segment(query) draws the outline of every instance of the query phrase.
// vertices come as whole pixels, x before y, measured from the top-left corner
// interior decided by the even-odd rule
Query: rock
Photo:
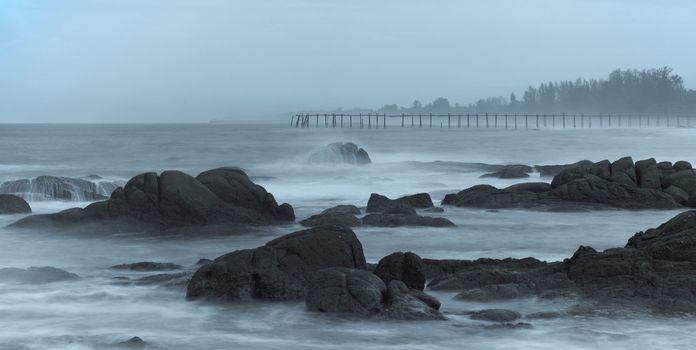
[[[672,185],[663,190],[665,193],[671,196],[674,200],[676,202],[680,204],[685,204],[689,199],[690,195],[677,186]]]
[[[642,188],[661,189],[661,184],[660,179],[661,173],[654,158],[649,158],[651,159],[641,160],[635,163],[635,168],[638,186]]]
[[[408,320],[427,320],[444,319],[443,315],[438,311],[439,301],[419,291],[410,290],[403,282],[394,280],[386,287],[381,279],[368,271],[344,268],[328,268],[318,272],[307,288],[306,301],[307,308],[311,311],[331,313],[347,313],[391,319]]]
[[[111,269],[131,270],[136,271],[154,271],[169,270],[179,269],[183,268],[179,265],[171,263],[151,262],[135,262],[137,263],[122,264],[111,266]]]
[[[570,164],[554,165],[535,165],[534,170],[538,171],[541,177],[554,177],[560,174],[564,170],[570,168],[588,168],[594,163],[588,160],[583,160],[578,162]]]
[[[360,226],[362,221],[352,214],[344,213],[331,212],[329,213],[323,213],[312,216],[299,222],[302,226],[312,227],[328,225],[333,225],[349,227]]]
[[[318,272],[308,285],[305,301],[308,309],[312,311],[331,313],[353,313],[367,315],[378,313],[383,307],[383,298],[386,293],[386,287],[382,280],[368,271],[345,268],[328,268]]]
[[[530,173],[534,170],[532,167],[524,165],[506,165],[508,166],[503,166],[503,168],[495,172],[483,174],[480,178],[492,178],[509,179],[528,178]]]
[[[144,347],[148,344],[139,337],[135,336],[125,341],[124,341],[117,344],[122,347],[139,348]]]
[[[5,214],[18,214],[31,213],[31,208],[27,202],[23,199],[19,197],[14,195],[4,194],[0,194],[0,215]]]
[[[402,281],[393,280],[388,284],[387,291],[387,296],[385,302],[385,306],[381,313],[381,315],[389,319],[408,320],[443,320],[446,318],[439,312],[440,303],[434,298],[420,291],[412,290],[407,287]]]
[[[385,227],[419,226],[428,227],[451,227],[456,225],[446,218],[403,214],[370,214],[362,218],[362,225],[368,226]]]
[[[691,170],[683,170],[666,176],[661,177],[661,182],[662,188],[668,188],[672,186],[679,188],[685,192],[690,195],[692,194],[696,195],[696,174]]]
[[[204,258],[200,258],[196,263],[196,265],[203,265],[208,264],[214,262],[210,259]]]
[[[675,170],[674,170],[671,162],[667,161],[663,161],[656,164],[657,167],[660,172],[660,177],[665,177],[671,175],[675,173]]]
[[[502,284],[498,284],[488,285],[478,288],[466,290],[455,296],[456,299],[484,302],[511,299],[524,298],[522,297],[534,296],[536,292],[535,288],[523,283],[504,283]]]
[[[611,181],[619,183],[624,184],[628,186],[636,186],[637,182],[634,163],[632,157],[624,157],[614,161],[611,165]]]
[[[678,162],[674,163],[673,170],[674,168],[675,172],[678,172],[686,170],[693,170],[691,163],[690,163],[686,161],[676,161]]]
[[[655,259],[674,261],[687,261],[696,262],[696,211],[693,210],[681,213],[658,227],[641,232],[636,233],[627,243],[626,248],[634,248],[645,252],[650,256]]]
[[[550,311],[543,311],[541,312],[536,312],[525,315],[526,320],[527,319],[550,319],[562,317],[560,312]]]
[[[512,322],[522,317],[518,312],[513,311],[504,309],[486,309],[484,310],[476,311],[471,314],[470,318],[476,320],[504,323]]]
[[[602,179],[606,180],[610,180],[612,175],[611,170],[611,163],[607,160],[603,160],[592,164],[589,169],[589,173]]]
[[[410,211],[410,208],[430,208],[434,206],[430,196],[426,193],[421,193],[402,197],[392,200],[385,196],[374,193],[372,193],[368,201],[366,212],[368,213],[385,212],[389,211],[389,212],[394,214],[399,213],[415,213],[415,211]]]
[[[408,288],[423,291],[425,283],[425,274],[423,270],[423,262],[419,256],[411,252],[395,252],[381,259],[373,272],[387,285],[393,280],[402,281]]]
[[[54,200],[79,201],[87,201],[104,200],[117,188],[124,185],[122,181],[109,181],[93,175],[83,178],[56,177],[54,176],[40,176],[35,178],[10,181],[0,184],[0,194],[14,194],[31,201]]]
[[[66,210],[55,214],[33,215],[20,220],[10,226],[24,228],[44,227],[61,228],[90,227],[90,229],[111,231],[129,229],[161,230],[170,228],[224,224],[267,224],[294,220],[293,208],[287,204],[278,205],[273,196],[262,187],[251,182],[244,172],[236,168],[220,168],[201,173],[195,178],[178,171],[166,171],[158,175],[154,173],[145,173],[134,177],[125,186],[114,191],[108,200],[91,204],[84,209],[76,208]]]
[[[167,273],[157,274],[141,277],[134,280],[133,279],[133,283],[137,285],[158,285],[164,287],[181,287],[186,288],[191,279],[193,273],[189,271],[184,272],[174,273]]]
[[[359,215],[361,214],[361,210],[356,206],[352,205],[339,205],[325,210],[320,214],[342,214]]]
[[[532,329],[533,327],[531,324],[523,322],[518,322],[516,323],[509,323],[489,324],[484,326],[484,328],[489,329],[503,329],[507,330],[528,329]]]
[[[445,211],[444,208],[440,207],[433,207],[431,208],[427,208],[422,210],[423,212],[432,213],[442,213]]]
[[[331,143],[324,148],[316,151],[309,156],[309,163],[313,163],[344,164],[359,165],[371,163],[370,157],[365,150],[350,142],[343,144],[339,142],[335,143]]]
[[[193,276],[187,290],[187,299],[204,298],[228,301],[251,299],[282,300],[294,300],[303,298],[307,284],[318,270],[333,267],[342,267],[363,270],[367,267],[361,244],[351,229],[345,227],[333,226],[323,226],[292,233],[273,240],[258,248],[234,251],[217,258],[212,263],[201,266]]]
[[[77,275],[64,270],[52,267],[30,267],[25,269],[9,267],[7,268],[0,268],[0,280],[5,281],[10,281],[25,284],[39,284],[78,279]]]

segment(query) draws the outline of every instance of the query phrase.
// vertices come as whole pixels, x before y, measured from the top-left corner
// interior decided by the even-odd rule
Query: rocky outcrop
[[[78,275],[58,268],[46,266],[48,267],[30,267],[25,269],[9,267],[7,268],[0,268],[0,280],[7,282],[12,282],[26,284],[42,284],[77,279]]]
[[[504,165],[498,170],[494,172],[483,174],[480,178],[492,178],[509,179],[528,178],[534,169],[532,167],[525,165]]]
[[[374,193],[372,193],[368,201],[366,212],[371,213],[362,218],[362,224],[367,226],[388,227],[411,226],[446,227],[455,225],[447,219],[439,217],[435,217],[421,216],[417,214],[416,209],[427,209],[435,207],[428,193],[422,193],[406,196],[393,200],[385,196]]]
[[[321,149],[316,151],[309,156],[308,163],[321,164],[339,164],[362,165],[371,163],[371,160],[367,152],[353,143],[339,143],[332,143]]]
[[[554,298],[558,297],[573,298],[611,305],[649,308],[657,312],[696,312],[696,211],[690,211],[678,215],[659,227],[635,234],[623,248],[612,248],[600,252],[590,247],[582,246],[569,258],[561,262],[542,262],[535,259],[481,259],[474,261],[433,260],[423,259],[427,278],[432,279],[428,286],[435,290],[457,290],[461,292],[456,298],[483,302],[506,299],[530,297]]]
[[[84,208],[73,208],[54,214],[30,216],[10,225],[14,227],[36,227],[47,226],[58,228],[88,226],[97,230],[141,229],[158,230],[179,227],[224,224],[267,224],[294,220],[294,211],[289,204],[278,205],[273,196],[262,187],[253,183],[242,170],[235,168],[220,168],[201,173],[196,178],[178,171],[165,171],[158,176],[156,173],[146,173],[135,176],[122,188],[116,189],[108,200],[94,203]]]
[[[94,201],[107,199],[114,190],[119,187],[125,184],[121,181],[117,181],[107,180],[95,175],[91,175],[83,178],[57,177],[55,176],[40,176],[35,178],[10,181],[0,184],[0,194],[13,194],[32,201],[53,200],[76,201]]]
[[[571,168],[584,167],[588,168],[594,163],[588,160],[583,160],[578,162],[570,164],[550,165],[535,165],[534,168],[539,173],[541,177],[554,177],[561,173],[562,171]]]
[[[380,227],[396,227],[411,226],[434,227],[451,227],[456,225],[446,218],[438,217],[421,216],[416,214],[383,214],[379,213],[377,214],[369,214],[362,218],[362,225]]]
[[[306,286],[319,270],[332,267],[339,267],[362,270],[367,269],[361,243],[350,228],[335,226],[324,226],[295,232],[270,241],[266,245],[253,249],[240,250],[220,256],[211,263],[202,266],[196,271],[187,288],[187,297],[191,299],[202,298],[229,301],[251,299],[280,300],[295,300],[304,298]]]
[[[355,216],[361,214],[360,209],[352,205],[340,205],[325,210],[318,214],[312,216],[300,222],[303,226],[312,227],[327,225],[334,225],[350,227],[361,225],[361,220]]]
[[[0,215],[7,214],[20,214],[31,213],[31,208],[27,202],[23,199],[17,196],[13,195],[4,194],[0,194]]]
[[[181,269],[182,266],[173,263],[151,262],[147,261],[146,262],[142,262],[123,264],[116,265],[109,267],[112,269],[126,270],[139,271],[153,271],[172,270]]]
[[[523,183],[500,189],[487,185],[477,185],[455,194],[449,194],[443,199],[442,204],[463,207],[476,207],[492,209],[509,208],[528,208],[552,210],[576,210],[590,208],[603,208],[608,207],[630,209],[669,209],[684,206],[696,206],[696,173],[684,162],[679,164],[678,171],[669,163],[656,163],[654,159],[645,160],[634,163],[630,157],[624,157],[612,163],[606,160],[592,164],[583,163],[578,166],[566,168],[554,177],[550,185],[543,183]]]
[[[330,313],[355,314],[365,316],[375,316],[390,319],[415,320],[422,320],[445,319],[438,310],[440,302],[422,292],[410,290],[402,281],[392,280],[387,286],[380,278],[368,271],[345,268],[328,268],[318,272],[307,287],[306,302],[307,308],[311,311]]]

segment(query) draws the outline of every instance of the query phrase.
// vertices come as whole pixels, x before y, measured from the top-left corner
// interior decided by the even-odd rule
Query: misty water
[[[118,277],[135,278],[149,274],[108,269],[112,265],[141,261],[173,262],[192,269],[199,258],[212,258],[237,249],[256,247],[277,236],[301,229],[299,224],[271,226],[220,236],[197,235],[195,228],[185,235],[154,237],[132,232],[109,235],[70,234],[40,230],[33,232],[10,230],[4,227],[24,215],[0,215],[0,267],[54,266],[77,274],[80,279],[38,285],[0,281],[0,349],[102,349],[137,335],[156,349],[274,349],[278,348],[353,349],[523,349],[655,349],[688,348],[696,341],[696,319],[690,316],[661,316],[639,311],[600,310],[547,320],[523,320],[532,324],[530,329],[489,329],[485,322],[470,320],[463,311],[500,307],[524,313],[565,310],[573,306],[558,300],[525,299],[485,304],[452,300],[454,293],[431,292],[441,300],[448,321],[370,321],[306,312],[302,302],[254,302],[219,304],[185,301],[185,288],[124,284]],[[298,221],[338,203],[365,206],[371,192],[394,196],[428,191],[436,202],[448,194],[482,182],[504,187],[520,180],[479,179],[482,172],[459,167],[457,162],[480,162],[496,164],[561,164],[586,159],[595,161],[623,157],[696,161],[695,128],[549,130],[383,129],[292,129],[282,125],[217,125],[4,125],[0,130],[0,182],[46,175],[81,177],[94,174],[110,179],[125,180],[141,172],[177,169],[194,175],[203,170],[223,166],[241,166],[280,201],[294,205]],[[599,249],[621,246],[636,232],[659,225],[680,211],[634,211],[614,210],[560,213],[516,210],[489,211],[446,207],[442,214],[458,226],[449,228],[354,228],[371,263],[394,251],[412,251],[426,258],[472,259],[482,257],[533,257],[554,262],[570,256],[581,243]],[[369,151],[373,164],[362,166],[307,164],[308,155],[315,149],[335,141],[352,141]],[[35,213],[48,213],[89,203],[82,202],[30,201]],[[534,174],[526,181],[550,181]]]

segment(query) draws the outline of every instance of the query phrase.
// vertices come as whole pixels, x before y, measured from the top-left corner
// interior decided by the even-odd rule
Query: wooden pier
[[[623,128],[663,128],[696,127],[695,115],[677,114],[576,114],[512,114],[490,113],[460,114],[385,114],[381,113],[349,114],[332,113],[328,114],[318,114],[296,114],[291,116],[290,126],[296,128],[360,128],[375,129],[392,127],[411,128],[423,128],[510,129],[560,129]]]

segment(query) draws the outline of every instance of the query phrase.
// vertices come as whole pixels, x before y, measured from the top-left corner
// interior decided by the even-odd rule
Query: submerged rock
[[[217,258],[211,263],[202,266],[197,270],[187,288],[187,297],[191,299],[196,298],[204,298],[231,301],[245,299],[288,300],[303,299],[305,292],[305,287],[319,270],[331,267],[342,267],[363,270],[367,267],[361,244],[350,228],[335,226],[324,226],[291,233],[273,240],[258,248],[241,250],[226,254]]]
[[[14,194],[29,200],[35,201],[48,200],[83,201],[91,201],[107,199],[114,190],[124,184],[122,181],[114,181],[106,180],[94,175],[83,178],[58,177],[54,176],[40,176],[35,178],[10,181],[0,184],[0,194]]]
[[[122,347],[131,348],[140,348],[144,347],[148,344],[138,336],[135,336],[125,341],[120,342],[119,341],[118,346]]]
[[[243,171],[236,168],[219,168],[204,172],[195,177],[176,171],[166,171],[158,175],[154,173],[145,173],[134,177],[122,188],[116,189],[108,200],[91,204],[84,209],[78,208],[69,209],[55,214],[37,215],[27,217],[11,225],[12,227],[29,228],[39,227],[68,228],[89,226],[90,228],[107,230],[140,229],[159,230],[176,227],[216,225],[214,224],[266,224],[294,220],[294,212],[289,204],[278,205],[273,196],[262,187],[253,183]]]
[[[490,173],[483,174],[480,178],[492,178],[509,179],[528,178],[533,170],[533,168],[529,166],[523,165],[507,165],[502,167],[500,170]]]
[[[373,193],[372,193],[368,201],[366,212],[371,213],[384,212],[399,213],[404,210],[401,208],[430,208],[434,206],[430,195],[426,193],[420,193],[412,195],[404,196],[394,200],[388,198],[388,197]]]
[[[471,314],[470,318],[476,320],[488,321],[492,322],[507,323],[512,322],[522,317],[518,312],[513,311],[504,309],[486,309],[484,310],[476,311]]]
[[[344,144],[339,142],[335,143],[331,143],[324,148],[316,151],[309,156],[309,163],[347,164],[356,165],[368,164],[372,162],[367,152],[353,143],[348,142]]]
[[[136,263],[122,264],[111,266],[111,269],[117,269],[139,271],[154,271],[169,270],[179,269],[183,268],[179,265],[171,263],[151,262],[138,262]]]
[[[64,270],[53,267],[30,267],[25,269],[9,267],[7,268],[0,268],[0,281],[4,282],[8,281],[27,284],[40,284],[77,279],[78,275]]]
[[[5,214],[18,214],[31,213],[31,208],[27,202],[23,199],[17,196],[13,195],[4,194],[0,194],[0,215]]]
[[[354,215],[358,215],[361,213],[360,209],[352,205],[341,205],[324,210],[319,214],[317,214],[312,216],[300,222],[303,226],[312,227],[327,225],[334,225],[350,227],[361,225],[361,221]]]
[[[385,227],[421,226],[426,227],[451,227],[456,225],[446,218],[436,217],[422,216],[414,214],[370,214],[362,218],[362,225],[368,226]]]

